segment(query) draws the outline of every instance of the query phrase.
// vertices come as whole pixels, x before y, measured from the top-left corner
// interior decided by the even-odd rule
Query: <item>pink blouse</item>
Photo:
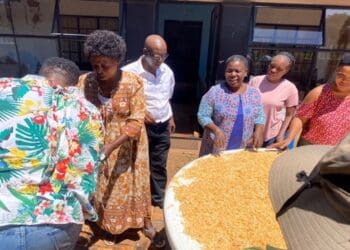
[[[301,105],[298,110],[296,116],[300,118],[305,118],[310,119],[303,129],[302,138],[312,144],[329,145],[336,145],[346,134],[350,132],[350,98],[346,98],[344,99],[336,97],[333,93],[329,84],[325,84],[319,97],[315,102]]]

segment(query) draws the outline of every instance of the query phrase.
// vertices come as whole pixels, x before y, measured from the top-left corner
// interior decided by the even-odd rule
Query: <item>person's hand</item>
[[[264,140],[263,131],[257,130],[258,131],[254,131],[252,139],[252,142],[253,148],[260,148],[263,144]]]
[[[264,126],[260,125],[256,125],[253,133],[249,140],[247,142],[246,146],[250,148],[256,149],[262,147],[262,146],[264,142]]]
[[[221,150],[223,150],[225,146],[225,135],[223,131],[221,129],[217,128],[214,132],[214,145],[213,145],[215,150],[214,154],[219,154]]]
[[[176,128],[175,122],[173,117],[172,116],[169,120],[169,129],[170,133],[174,133]]]
[[[292,139],[291,138],[287,138],[285,139],[280,141],[272,144],[267,147],[268,148],[275,148],[285,150],[283,149],[288,149],[288,145],[291,143]]]
[[[107,159],[113,151],[114,149],[113,145],[109,144],[105,146],[104,153],[105,158],[103,159]]]
[[[276,138],[276,142],[280,142],[284,140],[284,136],[282,135],[277,135]]]
[[[105,144],[104,155],[105,153],[105,159],[107,159],[114,150],[120,147],[123,143],[129,139],[129,137],[125,134],[121,134],[116,140],[111,143],[107,144]]]
[[[156,121],[155,120],[150,112],[146,111],[145,116],[145,122],[146,124],[150,124],[155,125],[156,123]]]

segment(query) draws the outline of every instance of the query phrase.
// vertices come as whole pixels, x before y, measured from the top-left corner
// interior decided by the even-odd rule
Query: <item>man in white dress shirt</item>
[[[163,208],[164,194],[167,181],[167,174],[166,165],[168,153],[170,146],[170,133],[175,132],[175,125],[170,102],[174,89],[175,81],[173,71],[164,62],[168,55],[166,43],[162,37],[158,35],[150,35],[146,38],[143,51],[143,55],[136,61],[123,67],[122,70],[134,72],[144,79],[144,84],[146,103],[146,111],[145,122],[148,136],[151,179],[150,179],[152,198],[152,205]]]

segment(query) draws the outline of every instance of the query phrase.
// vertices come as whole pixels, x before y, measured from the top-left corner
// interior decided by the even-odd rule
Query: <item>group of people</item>
[[[170,134],[176,130],[170,100],[173,93],[175,83],[173,71],[163,62],[167,57],[167,44],[160,35],[151,35],[146,38],[143,53],[137,61],[121,68],[126,52],[126,45],[123,39],[113,31],[97,30],[88,35],[84,45],[84,52],[92,67],[92,72],[81,75],[78,67],[71,61],[61,58],[50,58],[45,61],[38,75],[28,75],[20,79],[10,78],[0,79],[0,216],[0,234],[1,244],[9,249],[73,249],[85,219],[89,219],[111,236],[105,240],[105,244],[114,244],[114,237],[130,229],[143,229],[143,233],[150,239],[155,247],[163,247],[166,241],[156,230],[151,221],[151,205],[162,208],[167,180],[166,167],[167,157],[170,146]]]
[[[292,144],[303,145],[313,144],[324,145],[335,145],[350,132],[350,53],[345,53],[338,65],[335,76],[335,81],[331,83],[325,83],[312,89],[300,105],[298,91],[294,84],[285,78],[286,74],[292,69],[295,62],[294,56],[287,52],[281,52],[272,58],[265,75],[256,76],[250,79],[249,83],[243,83],[248,71],[248,62],[246,58],[240,55],[233,55],[226,60],[225,81],[214,86],[202,97],[197,115],[200,123],[204,130],[200,152],[200,156],[211,153],[218,154],[220,151],[250,147],[254,148],[263,147],[271,147],[284,149]]]
[[[322,84],[311,90],[299,105],[298,91],[294,84],[285,79],[285,75],[291,70],[294,64],[294,58],[290,53],[282,52],[272,58],[265,75],[253,77],[248,83],[244,83],[244,79],[247,75],[248,63],[245,57],[238,55],[230,56],[226,62],[225,81],[212,87],[202,98],[197,116],[199,123],[204,127],[200,155],[212,153],[217,155],[220,151],[250,147],[269,147],[283,149],[297,144],[298,147],[282,154],[273,162],[269,175],[269,196],[288,249],[350,249],[349,235],[350,231],[350,187],[349,183],[350,163],[350,53],[344,54],[336,69],[334,82]]]
[[[61,58],[50,58],[45,61],[38,76],[28,75],[22,78],[0,78],[0,239],[2,245],[9,249],[73,249],[85,218],[94,221],[100,228],[112,235],[118,235],[132,228],[142,228],[144,233],[156,247],[163,247],[166,242],[151,223],[151,205],[162,208],[167,180],[166,164],[170,142],[170,134],[176,130],[170,100],[174,90],[175,81],[173,72],[164,62],[168,56],[166,43],[160,35],[151,35],[146,38],[142,54],[138,60],[121,68],[126,52],[126,44],[120,36],[108,30],[97,30],[88,35],[84,45],[84,52],[92,67],[92,72],[81,75],[78,67],[71,61]],[[350,54],[345,54],[337,69],[335,82],[324,84],[313,89],[299,106],[298,91],[294,84],[284,78],[294,65],[294,57],[285,51],[273,57],[266,74],[252,78],[248,84],[244,82],[248,69],[248,60],[242,55],[233,55],[226,60],[225,81],[212,87],[202,98],[198,113],[198,121],[204,128],[200,155],[212,153],[216,154],[223,150],[251,147],[273,147],[286,148],[302,130],[299,145],[314,144],[336,145],[350,130]],[[105,243],[114,245],[113,238]]]

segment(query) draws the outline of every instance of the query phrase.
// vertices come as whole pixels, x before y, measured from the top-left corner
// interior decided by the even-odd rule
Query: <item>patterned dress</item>
[[[245,147],[247,142],[251,137],[253,133],[254,127],[257,124],[265,124],[265,116],[259,92],[254,87],[248,86],[245,92],[239,95],[230,91],[225,83],[221,83],[210,88],[210,89],[202,98],[197,116],[199,122],[203,128],[208,124],[213,123],[219,127],[224,132],[226,139],[226,144],[224,149],[226,149],[233,128],[235,123],[238,111],[240,100],[241,99],[243,110],[243,134],[242,136],[241,147]],[[200,156],[218,151],[219,149],[214,148],[213,144],[214,134],[207,129],[205,129],[203,135],[200,152]]]
[[[98,166],[103,155],[103,129],[102,120],[96,107],[85,99],[81,90],[74,87],[63,89],[59,87],[52,89],[44,78],[30,75],[22,79],[6,78],[0,78],[0,226],[11,225],[16,225],[84,223],[84,219],[97,220],[97,214],[89,202],[92,195],[95,191]]]
[[[297,117],[309,119],[303,130],[301,137],[309,143],[323,145],[337,145],[344,136],[350,132],[350,98],[348,97],[344,99],[336,97],[333,93],[330,84],[325,84],[319,97],[315,102],[307,104],[302,104],[299,108],[296,115]]]
[[[132,73],[126,72],[122,72],[122,76],[117,88],[112,94],[111,98],[103,105],[98,96],[99,85],[93,72],[81,76],[79,84],[84,89],[85,97],[98,107],[104,119],[106,130],[105,144],[108,144],[116,140],[120,135],[124,134],[128,135],[129,139],[121,145],[118,149],[114,150],[105,162],[99,174],[99,181],[95,199],[95,203],[99,216],[98,225],[103,229],[113,234],[119,234],[130,228],[142,228],[144,225],[144,217],[150,217],[151,201],[150,195],[148,151],[147,137],[144,125],[145,107],[145,101],[143,89],[143,82],[139,77]]]

